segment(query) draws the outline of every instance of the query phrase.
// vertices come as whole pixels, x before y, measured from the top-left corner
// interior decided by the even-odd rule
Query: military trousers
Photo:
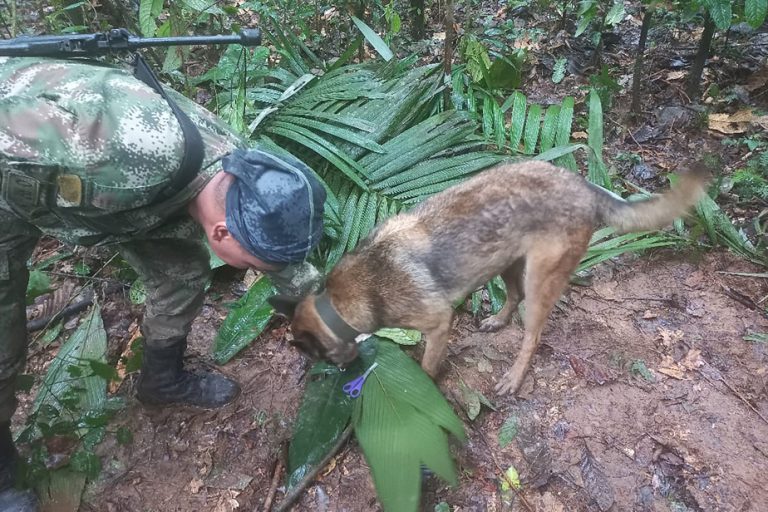
[[[145,287],[147,295],[142,330],[147,343],[162,347],[170,345],[187,336],[193,321],[202,307],[205,288],[210,277],[209,254],[202,240],[161,238],[157,239],[136,239],[118,245],[121,255],[137,272]],[[10,420],[16,408],[15,389],[16,376],[25,366],[28,339],[26,331],[26,291],[29,277],[27,263],[41,235],[37,228],[7,211],[0,208],[0,423]]]

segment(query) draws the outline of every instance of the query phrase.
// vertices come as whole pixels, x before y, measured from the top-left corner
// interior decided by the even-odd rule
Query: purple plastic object
[[[350,398],[357,398],[360,394],[365,381],[374,368],[378,366],[378,362],[374,362],[366,371],[363,375],[345,384],[342,389]]]

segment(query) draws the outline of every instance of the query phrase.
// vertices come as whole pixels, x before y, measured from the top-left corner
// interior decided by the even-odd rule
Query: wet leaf
[[[751,333],[744,336],[743,340],[750,342],[759,343],[768,343],[768,333]]]
[[[516,413],[518,417],[518,434],[516,438],[519,447],[527,464],[527,468],[525,480],[527,484],[534,488],[538,488],[547,484],[552,473],[552,458],[547,440],[540,434],[540,422],[534,411],[529,408],[526,412],[521,411]]]
[[[356,435],[371,470],[379,499],[386,511],[399,512],[416,512],[419,502],[422,464],[450,483],[455,484],[456,474],[448,446],[446,430],[461,439],[465,438],[462,424],[434,383],[415,362],[393,343],[373,336],[378,346],[376,361],[378,365],[366,381],[361,396],[354,403],[353,423]]]
[[[236,302],[225,319],[216,337],[213,355],[218,364],[224,364],[261,334],[273,315],[273,310],[267,299],[277,292],[268,277],[264,276],[254,283],[245,295]]]
[[[89,480],[95,479],[101,471],[101,462],[98,456],[92,452],[83,450],[75,453],[70,460],[70,466],[76,471],[84,473]]]
[[[51,289],[51,282],[48,274],[39,270],[32,270],[29,274],[29,279],[27,287],[26,296],[27,305],[32,304],[35,298],[49,292]]]
[[[132,284],[129,291],[129,298],[131,302],[136,305],[140,305],[145,303],[146,299],[146,291],[143,282],[139,279],[135,279]]]
[[[434,512],[452,512],[448,503],[444,501],[441,502],[437,504],[436,504],[434,508]]]
[[[646,381],[650,382],[654,382],[656,381],[655,377],[651,371],[647,367],[645,362],[641,360],[635,360],[630,368],[630,372],[633,374],[642,376]]]
[[[592,454],[585,444],[580,465],[580,467],[585,490],[591,499],[595,501],[600,510],[604,512],[611,508],[614,502],[614,490],[604,473],[602,472]]]
[[[46,347],[56,340],[63,328],[63,322],[59,322],[54,325],[45,331],[38,341],[41,347]]]
[[[511,466],[505,471],[501,486],[502,491],[506,492],[513,488],[516,489],[521,489],[521,484],[518,472],[514,466]]]
[[[41,502],[41,510],[54,510],[57,512],[77,512],[80,508],[81,499],[86,480],[86,475],[67,467],[58,470],[50,472],[34,484]]]
[[[107,337],[104,329],[99,306],[95,304],[78,328],[62,346],[50,365],[33,405],[33,413],[46,404],[58,408],[64,406],[69,416],[74,419],[73,415],[77,410],[84,411],[99,410],[105,405],[107,380],[92,374],[87,361],[105,362]]]
[[[498,436],[498,441],[501,448],[504,448],[512,442],[517,435],[518,429],[518,418],[514,415],[510,415],[505,421],[500,430]]]
[[[418,344],[422,336],[421,332],[416,330],[393,328],[384,328],[376,332],[375,335],[379,337],[388,339],[400,345],[404,345],[409,346]]]
[[[133,435],[130,429],[122,425],[116,432],[116,438],[118,443],[122,445],[126,445],[132,443],[133,439]]]

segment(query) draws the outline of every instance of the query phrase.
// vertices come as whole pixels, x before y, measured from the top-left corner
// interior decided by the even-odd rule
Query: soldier
[[[303,261],[321,238],[325,190],[309,168],[293,157],[246,148],[245,141],[206,110],[178,94],[145,84],[125,70],[88,61],[0,57],[0,492],[0,510],[36,511],[33,494],[12,489],[14,464],[18,454],[11,440],[10,421],[15,409],[14,378],[24,365],[27,345],[25,326],[25,294],[29,277],[26,264],[41,234],[75,245],[116,244],[122,256],[137,270],[148,292],[142,330],[145,340],[137,397],[144,404],[184,404],[216,409],[236,398],[239,384],[219,374],[186,372],[181,364],[191,323],[201,308],[209,273],[209,255],[202,238],[224,262],[241,269],[252,268],[267,272],[281,290],[298,296],[316,285],[319,274]],[[190,174],[189,155],[202,146],[201,160]],[[202,144],[190,146],[190,123],[196,127]]]

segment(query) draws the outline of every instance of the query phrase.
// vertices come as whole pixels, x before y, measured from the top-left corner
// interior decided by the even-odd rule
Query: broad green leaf
[[[445,429],[462,439],[464,435],[461,423],[434,384],[414,361],[392,343],[374,336],[378,346],[376,360],[378,364],[365,382],[361,395],[355,402],[355,410],[353,414],[355,433],[371,470],[379,498],[386,511],[408,512],[417,510],[421,484],[420,467],[422,463],[450,483],[456,483],[456,474],[450,455]]]
[[[610,26],[618,24],[622,21],[626,13],[625,10],[623,1],[616,1],[608,12],[605,17],[605,25]]]
[[[518,472],[514,466],[510,466],[505,472],[502,483],[501,487],[502,491],[507,492],[512,488],[517,489],[521,489],[521,484]]]
[[[162,10],[163,4],[163,0],[141,0],[139,7],[139,25],[143,36],[148,37],[153,37],[157,28],[154,19],[159,15]]]
[[[434,508],[434,512],[451,512],[451,509],[448,503],[444,501],[441,502],[437,504],[436,504]]]
[[[89,451],[80,450],[73,455],[70,461],[70,465],[74,470],[85,474],[88,479],[91,480],[95,479],[101,471],[101,461],[97,455]]]
[[[129,298],[132,303],[136,305],[140,305],[145,303],[146,299],[146,291],[143,283],[140,279],[136,279],[132,284],[129,290]]]
[[[551,149],[554,145],[557,128],[559,114],[560,112],[560,106],[556,105],[551,105],[546,111],[542,127],[540,149],[542,153]]]
[[[556,84],[558,84],[564,79],[567,68],[567,59],[563,57],[556,59],[553,69],[552,81]]]
[[[77,329],[61,347],[49,367],[32,408],[33,414],[45,405],[51,405],[74,419],[78,416],[77,411],[98,411],[105,405],[107,381],[91,372],[89,366],[89,361],[105,362],[107,338],[98,304],[95,304]]]
[[[352,400],[342,390],[343,385],[354,377],[355,371],[341,371],[330,367],[326,373],[319,375],[310,375],[293,430],[292,438],[289,447],[288,466],[286,476],[288,489],[292,488],[321,461],[338,440],[349,421],[352,413]]]
[[[203,12],[211,14],[224,14],[223,10],[217,6],[217,1],[207,0],[182,0],[183,4],[190,9],[197,12]]]
[[[570,142],[574,108],[574,98],[569,96],[564,99],[561,105],[561,110],[558,119],[557,131],[555,141],[555,146],[567,146]],[[555,164],[574,171],[578,169],[575,159],[571,153],[558,159]]]
[[[40,270],[32,270],[29,274],[29,278],[26,293],[26,301],[28,305],[33,303],[35,298],[51,291],[51,282],[48,274]]]
[[[127,427],[123,426],[119,427],[115,434],[117,442],[122,445],[126,445],[132,443],[133,439],[133,435],[131,430]]]
[[[383,328],[374,333],[376,336],[390,340],[400,345],[416,345],[421,341],[422,333],[416,330],[395,328]]]
[[[223,323],[216,337],[214,344],[213,356],[218,364],[224,364],[261,334],[273,316],[273,310],[267,299],[276,293],[271,281],[268,277],[262,275],[250,288],[233,306]]]
[[[759,28],[765,20],[768,9],[768,0],[745,0],[745,18],[747,22],[753,28]]]
[[[513,95],[513,100],[510,129],[510,146],[513,152],[518,152],[521,139],[522,141],[523,132],[525,125],[525,118],[527,102],[526,96],[517,90]]]
[[[63,322],[58,322],[46,330],[37,340],[41,347],[46,347],[56,340],[62,331],[63,327]]]
[[[731,0],[705,0],[704,3],[717,28],[720,30],[726,30],[731,26],[732,12]]]
[[[529,107],[527,118],[525,123],[524,140],[523,139],[524,146],[523,153],[527,155],[532,155],[535,151],[538,140],[541,123],[541,117],[542,109],[541,105],[534,104]]]
[[[503,424],[498,435],[498,440],[500,448],[505,448],[517,436],[518,428],[518,418],[514,415],[510,415]]]
[[[541,153],[532,158],[535,160],[548,161],[556,160],[555,165],[561,165],[562,159],[566,156],[572,156],[572,153],[579,149],[589,150],[589,146],[582,144],[567,144],[569,145],[558,146]]]
[[[506,299],[506,288],[501,276],[495,276],[486,286],[491,306],[491,314],[497,314],[502,308]]]
[[[54,510],[57,512],[79,512],[81,501],[87,478],[85,474],[68,467],[64,467],[60,469],[48,472],[34,484],[40,499],[41,510]]]
[[[361,20],[354,16],[351,16],[352,20],[363,35],[385,61],[389,61],[394,55],[382,38],[370,27]]]
[[[591,150],[589,154],[589,161],[588,177],[589,181],[605,188],[611,191],[611,183],[604,163],[602,158],[603,150],[603,112],[600,97],[593,88],[590,92],[589,101],[588,138],[588,144]]]

